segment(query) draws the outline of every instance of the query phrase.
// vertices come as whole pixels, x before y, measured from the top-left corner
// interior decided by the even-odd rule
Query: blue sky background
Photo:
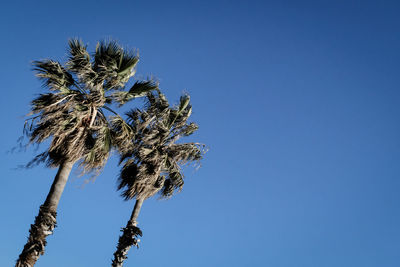
[[[31,71],[30,61],[47,58],[65,61],[67,40],[78,36],[93,50],[97,41],[111,37],[127,47],[140,49],[141,60],[138,67],[139,77],[155,76],[171,102],[176,102],[183,91],[191,93],[194,110],[193,118],[201,127],[194,138],[210,147],[200,170],[187,169],[184,190],[169,201],[151,199],[144,203],[138,223],[144,233],[140,250],[131,250],[125,266],[194,266],[353,267],[400,267],[400,120],[399,66],[400,62],[400,7],[397,1],[83,1],[66,1],[11,1],[2,3],[0,8],[1,58],[0,68],[2,93],[0,105],[2,115],[0,202],[2,215],[0,222],[0,266],[13,266],[26,240],[29,228],[47,194],[56,171],[41,166],[28,170],[15,170],[16,165],[27,163],[35,153],[34,148],[22,153],[7,153],[22,133],[24,114],[29,113],[29,101],[44,90]],[[86,177],[71,176],[59,205],[58,228],[48,240],[47,253],[38,260],[37,267],[109,266],[122,227],[126,224],[134,204],[122,200],[116,192],[117,161],[115,155],[94,183],[84,184]]]

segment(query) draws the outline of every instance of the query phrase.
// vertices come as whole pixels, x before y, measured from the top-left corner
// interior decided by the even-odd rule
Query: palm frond
[[[199,162],[202,158],[206,150],[205,146],[203,144],[195,143],[184,143],[182,144],[173,144],[169,145],[166,151],[167,155],[168,153],[168,158],[173,160],[174,162],[178,162],[181,164],[185,164],[189,162]]]
[[[171,162],[167,165],[167,169],[166,171],[168,175],[168,182],[167,186],[164,186],[162,191],[161,192],[161,196],[163,197],[167,197],[167,198],[171,197],[176,190],[178,191],[182,190],[184,184],[183,175],[181,172],[179,165],[175,162]]]
[[[134,85],[131,87],[129,91],[119,91],[115,92],[110,96],[114,99],[113,100],[119,103],[119,107],[123,105],[129,101],[135,98],[144,96],[150,91],[158,89],[158,83],[155,82],[151,80],[147,80],[149,81],[136,81]]]
[[[143,95],[143,96],[148,92],[158,89],[158,82],[151,80],[146,80],[144,81],[138,81],[129,89],[129,93],[136,96]]]
[[[77,75],[78,79],[89,87],[94,87],[94,82],[97,76],[96,72],[92,68],[91,59],[86,47],[80,40],[76,39],[70,39],[69,42],[69,59],[66,64],[68,69],[69,70]]]
[[[45,85],[51,90],[59,91],[63,92],[65,91],[69,91],[69,87],[74,84],[74,80],[71,74],[67,72],[67,70],[62,67],[60,63],[52,60],[45,60],[43,61],[34,61],[33,63],[34,67],[34,71],[36,71],[36,76],[43,80]]]
[[[105,41],[97,44],[96,51],[94,55],[94,59],[93,68],[98,75],[97,79],[97,83],[101,83],[105,82],[104,86],[106,90],[116,89],[124,86],[128,81],[135,73],[134,69],[139,60],[138,54],[134,51],[126,51],[114,41]]]

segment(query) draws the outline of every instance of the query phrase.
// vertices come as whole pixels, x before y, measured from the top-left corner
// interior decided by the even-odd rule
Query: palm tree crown
[[[112,135],[104,110],[112,111],[110,107],[114,102],[121,105],[138,96],[143,96],[149,91],[157,88],[157,84],[151,80],[145,81],[136,81],[129,90],[125,90],[125,85],[135,73],[135,67],[140,58],[133,52],[126,51],[116,43],[112,41],[98,43],[95,53],[91,56],[81,41],[75,40],[69,40],[69,58],[65,67],[58,62],[51,60],[36,61],[33,63],[38,77],[44,81],[44,85],[49,88],[50,92],[39,96],[32,101],[32,116],[28,121],[26,129],[31,142],[40,143],[51,137],[51,144],[47,151],[39,155],[30,163],[45,162],[50,166],[58,166],[66,160],[73,162],[80,160],[84,170],[100,169],[105,163],[112,145]]]
[[[204,145],[197,143],[176,143],[183,136],[188,136],[195,132],[198,128],[197,124],[188,121],[192,111],[190,103],[190,97],[187,95],[183,95],[178,106],[174,107],[170,107],[168,101],[162,93],[157,90],[157,93],[149,92],[146,97],[147,105],[145,110],[134,109],[127,114],[132,133],[132,142],[129,144],[125,144],[119,146],[121,154],[121,163],[124,162],[119,179],[118,189],[123,191],[122,195],[127,199],[137,198],[138,199],[145,199],[152,196],[160,191],[162,197],[171,197],[175,190],[180,190],[184,183],[181,168],[182,164],[200,161],[205,150]],[[118,130],[122,127],[121,120],[117,118],[114,122],[114,127]]]

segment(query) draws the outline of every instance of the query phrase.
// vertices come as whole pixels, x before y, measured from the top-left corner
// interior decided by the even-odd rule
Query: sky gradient
[[[293,267],[400,267],[400,90],[400,30],[400,4],[394,1],[80,1],[14,1],[3,3],[0,11],[2,95],[0,105],[3,116],[0,193],[2,217],[0,221],[0,266],[12,266],[25,244],[29,228],[48,192],[56,171],[40,165],[30,170],[15,168],[26,163],[37,153],[33,147],[22,153],[6,153],[16,145],[24,124],[24,117],[34,96],[45,91],[31,70],[31,61],[48,58],[65,61],[68,38],[80,37],[92,52],[97,41],[112,37],[124,46],[138,49],[141,57],[137,70],[139,77],[156,76],[171,103],[176,103],[184,91],[192,96],[193,118],[201,127],[192,139],[207,144],[209,150],[199,170],[186,169],[184,190],[170,200],[151,199],[144,202],[138,221],[143,233],[140,250],[131,249],[125,266],[224,267],[254,266]],[[90,177],[78,177],[76,170],[72,173],[58,208],[58,225],[53,236],[49,237],[45,255],[38,260],[37,267],[110,266],[120,231],[129,218],[134,202],[124,202],[116,191],[117,159],[114,154],[103,171],[94,182],[85,183]]]

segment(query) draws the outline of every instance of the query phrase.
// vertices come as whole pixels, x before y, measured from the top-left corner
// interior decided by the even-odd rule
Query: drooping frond
[[[138,165],[133,161],[127,161],[124,165],[120,173],[118,189],[123,191],[121,195],[127,200],[136,197],[145,199],[152,196],[158,192],[162,187],[165,179],[164,176],[160,176],[160,169],[161,167],[159,162],[150,162],[142,163]]]
[[[43,61],[33,61],[34,70],[36,71],[36,76],[43,80],[45,85],[51,90],[57,91],[57,90],[62,92],[68,89],[74,82],[73,78],[71,74],[67,72],[67,70],[62,67],[60,63],[50,60]]]
[[[132,141],[130,141],[135,139],[134,132],[134,131],[130,125],[124,120],[119,116],[114,116],[110,117],[110,126],[112,138],[113,146],[118,147],[120,152],[123,154],[128,152],[132,150]]]
[[[110,129],[107,125],[103,125],[95,132],[90,133],[92,136],[86,140],[85,147],[87,151],[82,155],[85,155],[81,163],[81,167],[86,171],[90,171],[92,169],[101,169],[106,162],[109,153],[112,147],[112,137]],[[100,162],[103,165],[99,165]]]
[[[162,191],[161,192],[161,196],[166,197],[171,197],[176,189],[178,191],[182,190],[184,184],[183,175],[178,164],[178,163],[171,159],[167,159],[165,166],[166,168],[166,172],[168,175],[168,177]]]
[[[174,162],[178,162],[182,164],[184,164],[190,162],[199,162],[202,158],[205,151],[206,150],[204,145],[203,144],[193,143],[185,143],[181,144],[170,144],[166,150],[167,155],[168,153],[168,158],[173,159]]]

